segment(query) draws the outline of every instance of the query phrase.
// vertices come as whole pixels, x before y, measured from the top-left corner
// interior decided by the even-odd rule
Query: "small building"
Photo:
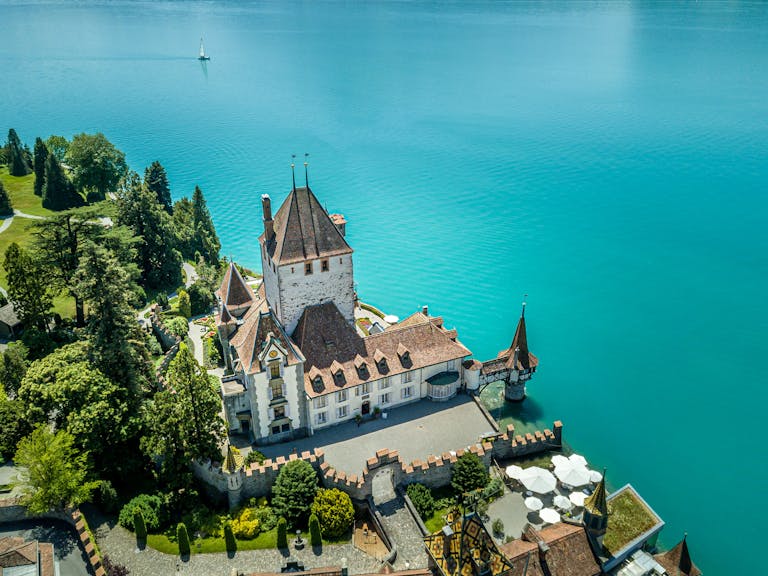
[[[448,514],[447,523],[442,529],[424,538],[430,566],[438,576],[513,576],[513,565],[497,546],[493,538],[488,532],[478,514],[474,512],[467,514],[457,508]]]
[[[58,573],[54,565],[54,549],[52,544],[36,541],[27,541],[19,537],[0,538],[0,576],[54,576],[54,573]]]
[[[12,303],[8,303],[0,308],[0,338],[5,339],[12,339],[18,337],[22,328],[22,324],[17,315]]]

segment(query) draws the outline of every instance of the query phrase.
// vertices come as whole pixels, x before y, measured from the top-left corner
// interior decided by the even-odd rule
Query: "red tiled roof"
[[[701,576],[702,572],[698,568],[692,561],[687,543],[685,536],[677,545],[670,550],[664,553],[653,556],[665,569],[670,575],[677,576]]]
[[[355,386],[367,381],[469,356],[471,352],[457,340],[452,340],[443,329],[437,326],[420,313],[388,328],[383,332],[362,338],[344,318],[332,302],[305,308],[292,337],[306,359],[305,366],[305,388],[310,398],[333,391],[341,384],[333,378],[331,367],[334,361],[341,365],[344,375],[344,387]],[[323,386],[318,388],[308,373],[309,367],[315,367],[323,380]],[[401,344],[409,353],[406,361],[397,352]],[[378,360],[386,357],[386,367],[381,371]],[[363,372],[359,368],[364,362],[368,369]]]
[[[25,542],[23,539],[14,537],[0,539],[0,575],[3,572],[1,568],[8,568],[22,566],[37,565],[37,549],[38,551],[37,541]]]
[[[277,339],[287,354],[289,364],[295,364],[303,361],[301,353],[290,338],[286,335],[281,326],[270,310],[265,310],[266,306],[253,306],[244,316],[241,324],[230,339],[230,343],[234,348],[245,372],[249,374],[258,370],[258,356],[262,351],[270,335]]]
[[[538,532],[531,527],[520,539],[503,544],[500,548],[512,562],[514,567],[512,576],[523,576],[527,567],[527,576],[596,576],[602,573],[601,567],[594,555],[583,527],[564,523],[557,523]],[[539,541],[547,546],[540,548]]]
[[[255,297],[252,290],[245,281],[234,263],[232,262],[226,272],[218,292],[221,298],[223,305],[231,312],[236,309],[249,305],[255,301]]]
[[[258,240],[264,244],[269,255],[278,265],[283,265],[307,260],[352,253],[352,250],[328,214],[308,187],[301,187],[292,190],[274,216],[274,237],[266,240],[263,233]]]

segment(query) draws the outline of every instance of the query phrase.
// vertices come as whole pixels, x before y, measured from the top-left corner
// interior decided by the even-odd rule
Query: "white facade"
[[[309,410],[310,428],[314,431],[354,419],[358,415],[364,416],[373,413],[375,408],[385,413],[388,409],[429,397],[429,385],[427,379],[442,372],[451,371],[459,371],[459,377],[452,389],[451,397],[455,394],[462,381],[461,358],[451,361],[437,364],[366,382],[356,386],[345,387],[310,399]]]
[[[313,305],[334,302],[341,313],[350,324],[354,324],[354,313],[355,299],[352,254],[348,254],[320,259],[309,260],[288,265],[276,266],[262,247],[262,267],[264,271],[265,294],[268,302],[288,334],[292,334],[305,308]]]

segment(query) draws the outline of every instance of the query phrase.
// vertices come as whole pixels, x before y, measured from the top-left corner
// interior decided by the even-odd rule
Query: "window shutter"
[[[274,420],[274,410],[271,408],[268,409],[269,419],[270,421]]]
[[[286,417],[290,417],[290,406],[291,405],[287,404],[285,406],[285,415]]]

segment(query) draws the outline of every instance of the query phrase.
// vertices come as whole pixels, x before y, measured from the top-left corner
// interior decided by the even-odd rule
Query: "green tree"
[[[178,524],[177,529],[177,539],[179,550],[179,554],[182,556],[188,556],[190,553],[190,543],[187,528],[183,522]]]
[[[76,446],[92,455],[98,469],[108,472],[118,466],[123,458],[121,449],[129,438],[136,434],[138,429],[138,419],[134,417],[128,391],[109,379],[89,361],[89,343],[77,342],[59,348],[47,356],[32,363],[21,384],[18,395],[26,408],[26,419],[33,424],[52,423],[56,429],[63,429],[72,435]]]
[[[14,242],[10,244],[6,250],[3,265],[7,274],[8,295],[20,320],[28,326],[35,326],[43,330],[47,331],[53,303],[47,280],[47,272],[40,260]]]
[[[313,512],[309,517],[309,521],[310,543],[312,547],[318,547],[322,546],[322,540],[320,524],[318,518]]]
[[[19,399],[8,399],[0,389],[0,460],[4,460],[12,457],[16,450],[18,442],[30,433],[32,429],[28,421],[25,417],[25,412],[23,404]]]
[[[287,533],[287,522],[285,518],[281,517],[278,521],[277,526],[277,538],[276,545],[278,549],[284,549],[288,548]]]
[[[6,146],[6,152],[9,174],[13,176],[24,176],[30,173],[31,169],[29,164],[22,144],[15,130],[11,128],[8,134],[8,138]]]
[[[153,379],[148,352],[144,344],[145,340],[135,319],[134,305],[137,301],[137,291],[133,288],[138,272],[135,266],[125,266],[108,247],[85,242],[75,278],[76,292],[81,296],[89,311],[86,328],[91,344],[91,360],[106,376],[130,390],[133,398],[137,397],[142,389],[148,388]]]
[[[144,181],[146,186],[156,197],[160,205],[170,214],[172,211],[172,202],[169,183],[166,172],[164,168],[159,161],[154,161],[150,166],[145,169]]]
[[[131,230],[135,236],[142,237],[136,252],[136,262],[142,272],[142,285],[151,288],[158,288],[178,285],[181,280],[181,255],[176,248],[173,220],[157,201],[156,195],[148,190],[136,174],[132,172],[126,180],[118,195],[117,221]]]
[[[42,196],[44,187],[46,167],[46,162],[49,152],[45,144],[40,137],[37,137],[35,142],[34,151],[34,171],[35,175],[34,188],[35,195]]]
[[[56,211],[69,209],[83,204],[83,199],[75,190],[74,186],[65,173],[61,165],[54,155],[49,154],[45,162],[45,171],[44,184],[42,190],[42,203],[43,207]]]
[[[0,182],[0,216],[2,217],[9,216],[13,214],[13,209],[11,200],[1,181]]]
[[[157,495],[141,494],[128,501],[120,511],[118,520],[120,525],[129,530],[137,531],[134,524],[136,511],[140,511],[147,530],[155,531],[161,528],[163,525],[162,519],[165,514],[163,498]]]
[[[339,538],[348,530],[354,519],[354,508],[349,495],[334,487],[333,489],[320,489],[317,493],[311,507],[311,512],[319,521],[319,525],[325,538],[332,539]]]
[[[98,486],[98,481],[88,481],[87,453],[79,451],[75,446],[73,437],[63,430],[53,433],[46,425],[41,425],[20,441],[14,458],[19,470],[19,484],[22,490],[22,502],[31,514],[42,514],[52,510],[63,510],[70,506],[77,506],[89,499],[91,494]]]
[[[207,263],[217,265],[218,263],[218,257],[221,245],[217,235],[204,197],[200,188],[196,186],[192,198],[192,207],[196,244],[195,248],[201,255]]]
[[[51,135],[45,142],[46,147],[51,154],[55,155],[59,162],[64,162],[65,160],[66,153],[69,147],[69,142],[65,137],[56,135]]]
[[[178,294],[178,308],[179,314],[185,318],[191,317],[192,313],[191,307],[191,303],[189,295],[185,290],[180,290]]]
[[[29,349],[21,342],[10,342],[2,356],[2,360],[0,363],[0,381],[6,393],[10,397],[15,397],[28,368]]]
[[[452,479],[451,483],[454,489],[461,493],[471,492],[471,491],[484,488],[488,484],[490,477],[485,466],[478,456],[471,452],[466,452],[456,460],[452,473]]]
[[[40,256],[48,270],[51,283],[59,290],[66,290],[75,299],[76,319],[78,326],[83,326],[85,321],[83,298],[78,294],[75,278],[84,246],[87,241],[98,242],[106,235],[114,232],[97,222],[97,212],[92,208],[83,208],[65,211],[35,223],[35,245]]]
[[[89,200],[103,200],[108,192],[115,190],[120,180],[127,174],[128,170],[124,153],[119,150],[101,133],[91,135],[82,133],[73,137],[65,156],[67,163],[72,167],[74,183],[78,190],[85,191],[88,195]]]
[[[292,460],[281,468],[272,490],[273,499],[272,505],[278,515],[287,519],[292,526],[303,524],[307,518],[317,490],[318,480],[315,471],[309,463],[303,460]]]
[[[135,510],[133,523],[134,525],[134,530],[137,540],[141,541],[146,540],[147,536],[147,530],[142,511],[140,508]]]
[[[221,407],[219,395],[213,387],[206,372],[200,368],[186,345],[182,343],[176,356],[169,366],[167,374],[168,390],[157,392],[152,401],[145,406],[146,433],[142,440],[142,448],[149,456],[161,459],[161,476],[170,487],[179,488],[186,486],[190,481],[189,466],[191,460],[220,459],[221,453],[219,446],[226,436],[226,428],[219,414]]]
[[[408,496],[422,519],[428,519],[433,514],[435,506],[434,498],[430,490],[422,484],[418,483],[408,484],[406,491]]]
[[[224,536],[225,544],[227,552],[232,553],[236,552],[237,548],[237,542],[233,533],[232,528],[231,522],[226,522],[224,525]]]

